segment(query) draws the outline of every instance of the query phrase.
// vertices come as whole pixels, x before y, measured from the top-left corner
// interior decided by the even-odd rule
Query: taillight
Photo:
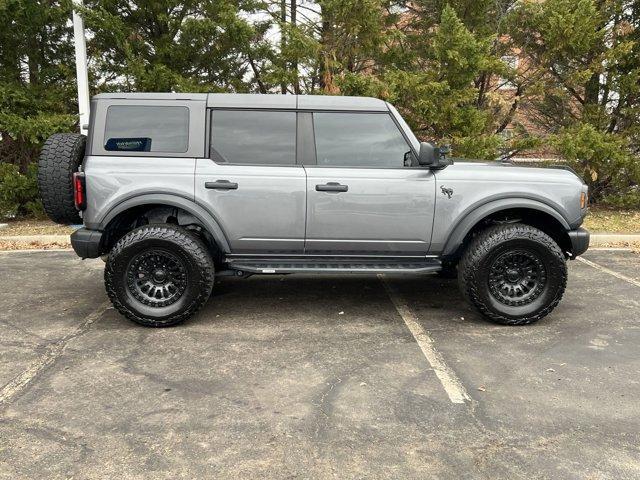
[[[86,210],[86,191],[85,174],[82,172],[75,172],[73,175],[74,199],[75,207],[79,210]]]

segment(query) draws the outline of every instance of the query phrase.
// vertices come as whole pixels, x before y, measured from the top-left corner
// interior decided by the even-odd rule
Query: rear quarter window
[[[107,151],[138,152],[183,153],[187,152],[189,144],[189,108],[184,106],[143,106],[111,105],[107,110],[104,140],[104,149]]]

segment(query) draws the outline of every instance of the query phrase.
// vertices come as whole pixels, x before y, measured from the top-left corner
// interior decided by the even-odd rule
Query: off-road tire
[[[149,327],[169,327],[182,322],[198,311],[206,302],[210,296],[214,282],[214,264],[207,248],[203,242],[192,233],[178,226],[166,224],[153,224],[134,229],[119,240],[108,255],[104,274],[106,291],[115,308],[124,316],[141,325]],[[136,290],[134,280],[138,274],[133,275],[137,259],[145,255],[153,256],[153,252],[175,259],[182,267],[183,292],[174,302],[166,306],[150,305],[142,292]]]
[[[565,289],[567,280],[567,270],[566,261],[562,251],[556,242],[545,233],[528,225],[515,223],[497,225],[490,227],[476,235],[469,244],[458,265],[458,283],[463,296],[482,314],[491,321],[506,325],[522,325],[534,323],[549,314],[557,305],[561,299]],[[545,284],[540,289],[537,297],[527,303],[519,305],[508,305],[500,301],[491,290],[490,283],[491,269],[502,256],[510,253],[524,252],[543,265],[541,276],[545,277]]]
[[[57,133],[48,138],[41,151],[38,164],[38,174],[37,178],[40,195],[46,213],[53,222],[64,224],[78,224],[83,222],[74,204],[73,179],[73,173],[77,171],[85,156],[86,139],[84,135],[69,133]]]

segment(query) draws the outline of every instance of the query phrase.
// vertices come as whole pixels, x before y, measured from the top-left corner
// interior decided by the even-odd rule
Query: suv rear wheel
[[[128,233],[118,241],[109,254],[105,269],[105,284],[107,292],[115,308],[122,314],[131,320],[142,325],[152,327],[165,327],[175,325],[190,317],[204,305],[211,293],[214,280],[214,265],[206,246],[195,235],[180,227],[167,224],[155,224],[137,228]]]
[[[509,325],[521,325],[533,323],[550,313],[561,299],[566,286],[567,272],[565,257],[556,242],[545,233],[531,226],[517,223],[492,226],[481,232],[471,241],[458,266],[458,278],[460,289],[467,300],[489,319],[497,323]]]

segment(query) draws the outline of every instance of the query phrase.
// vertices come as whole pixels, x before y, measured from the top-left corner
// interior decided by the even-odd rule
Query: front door
[[[283,110],[216,110],[212,112],[211,124],[210,159],[197,159],[195,181],[196,200],[209,210],[216,219],[227,237],[233,254],[302,253],[304,246],[306,191],[306,182],[304,168],[296,163],[296,112]]]
[[[434,212],[435,180],[431,170],[415,167],[415,158],[408,143],[389,114],[381,113],[313,112],[313,122],[315,135],[316,165],[305,165],[307,176],[307,214],[305,250],[306,254],[381,255],[425,255],[429,250]]]

